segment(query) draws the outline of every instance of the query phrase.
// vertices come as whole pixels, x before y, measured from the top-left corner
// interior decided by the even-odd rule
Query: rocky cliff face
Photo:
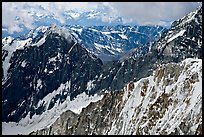
[[[158,67],[149,77],[143,78],[136,82],[131,82],[121,90],[113,93],[106,93],[102,99],[94,103],[92,103],[82,110],[82,112],[78,115],[70,111],[65,112],[48,128],[29,133],[32,134],[50,135],[55,134],[59,135],[63,134],[67,134],[71,135],[76,134],[84,134],[88,135],[101,134],[131,134],[144,135],[159,134],[157,135],[175,134],[179,135],[186,134],[193,135],[198,134],[202,134],[202,59],[193,59],[189,58],[179,63],[169,63]]]

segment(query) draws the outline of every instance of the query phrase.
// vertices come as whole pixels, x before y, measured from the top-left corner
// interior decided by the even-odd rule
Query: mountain
[[[105,94],[103,98],[95,103],[92,103],[84,109],[79,115],[77,114],[73,115],[71,111],[64,112],[50,127],[33,132],[30,134],[113,134],[138,134],[146,135],[152,134],[161,135],[170,134],[174,135],[197,134],[202,134],[202,84],[202,58],[201,60],[202,52],[201,47],[202,33],[200,33],[202,29],[202,8],[189,14],[183,18],[173,23],[172,27],[168,32],[164,33],[160,39],[153,44],[148,54],[143,56],[144,61],[147,60],[147,55],[153,55],[158,58],[155,63],[154,71],[147,77],[145,77],[135,82],[130,82],[123,88],[112,93],[111,91]],[[142,58],[137,56],[131,56],[135,53],[124,59],[126,60]],[[139,73],[143,72],[141,68]],[[185,46],[184,50],[180,50],[184,47]],[[174,54],[179,54],[178,57]],[[189,33],[193,31],[195,33]],[[133,68],[136,69],[135,65]]]
[[[71,32],[74,36],[78,38],[79,43],[83,43],[82,44],[90,53],[94,54],[98,57],[104,62],[115,60],[117,60],[123,56],[123,55],[132,50],[141,46],[145,46],[148,47],[148,44],[158,39],[162,32],[164,32],[166,29],[161,26],[126,26],[122,25],[112,26],[94,26],[90,27],[74,26],[70,26],[70,25],[66,27],[71,31]]]
[[[194,57],[201,58],[202,56],[202,8],[200,8],[200,9],[190,13],[182,18],[178,20],[173,22],[171,27],[169,31],[162,35],[162,38],[158,41],[156,42],[155,46],[153,46],[152,50],[158,57],[164,61],[169,61],[178,62],[186,58],[196,58]]]
[[[38,106],[40,101],[47,95],[52,92],[56,90],[60,90],[66,88],[66,91],[63,91],[62,95],[58,96],[52,99],[57,100],[59,99],[63,102],[68,95],[71,99],[80,93],[86,90],[86,83],[96,75],[102,64],[101,60],[93,55],[89,55],[86,49],[82,47],[77,43],[69,32],[64,29],[57,28],[56,26],[52,26],[46,30],[40,39],[36,41],[36,37],[23,40],[9,39],[5,39],[2,41],[3,45],[2,50],[3,77],[2,81],[3,97],[3,120],[8,121],[13,121],[17,122],[23,117],[24,117],[30,112],[31,117],[35,114],[41,114],[45,107],[44,105]],[[53,102],[49,102],[48,110],[54,106]],[[13,93],[16,96],[12,96]]]
[[[26,8],[27,14],[33,18],[33,25],[36,27],[45,26],[49,26],[51,22],[52,23],[55,24],[59,26],[66,25],[77,25],[89,27],[90,26],[107,26],[126,25],[134,25],[136,24],[127,23],[123,20],[125,20],[124,17],[116,15],[107,15],[107,11],[108,9],[104,7],[99,8],[94,10],[84,11],[83,12],[74,10],[65,10],[60,17],[55,17],[54,13],[49,13],[49,14],[45,12],[47,10],[42,7],[35,8],[23,7]],[[2,29],[2,38],[9,36],[11,36],[15,38],[19,37],[24,34],[28,33],[31,30],[28,28],[22,23],[20,26],[21,31],[19,32],[11,33],[9,32],[7,27],[3,26]],[[19,17],[17,15],[16,19],[18,22]]]
[[[98,57],[104,62],[115,60],[118,60],[125,54],[136,48],[143,46],[148,47],[150,43],[158,39],[162,32],[163,32],[167,29],[161,26],[126,26],[122,25],[112,26],[95,26],[87,27],[89,26],[70,25],[66,25],[62,27],[64,27],[74,36],[81,45],[89,51],[89,53],[96,55]],[[37,35],[35,36],[40,37],[42,35],[44,30],[50,26],[41,26],[37,28],[32,30],[27,34],[21,35],[22,36],[18,38],[20,39],[26,39],[34,37],[31,35]]]
[[[82,134],[91,135],[136,135],[164,135],[169,134],[174,135],[197,134],[201,134],[202,130],[202,92],[200,89],[202,86],[202,59],[195,59],[189,58],[179,63],[171,63],[165,64],[159,67],[148,77],[143,78],[136,82],[131,82],[122,89],[118,91],[114,92],[114,94],[106,93],[102,99],[94,103],[92,103],[82,110],[81,114],[76,114],[69,110],[63,113],[50,127],[30,133],[32,134],[49,135],[61,135],[66,134],[71,135],[75,134],[84,135]]]
[[[162,33],[160,38],[154,42],[150,44],[150,47],[140,46],[118,60],[103,63],[101,59],[87,51],[83,44],[78,42],[78,38],[72,35],[69,30],[55,26],[41,29],[40,33],[31,33],[24,39],[15,39],[8,37],[2,40],[2,70],[4,75],[2,77],[2,85],[3,95],[2,99],[3,111],[2,115],[3,127],[3,134],[202,134],[202,95],[201,91],[202,73],[202,46],[202,8],[190,13],[183,18],[174,22],[169,30]]]

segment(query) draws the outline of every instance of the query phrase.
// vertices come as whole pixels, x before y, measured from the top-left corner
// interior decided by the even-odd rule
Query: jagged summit
[[[2,51],[3,54],[2,59],[2,66],[4,74],[2,81],[3,99],[3,112],[2,119],[5,121],[18,121],[22,118],[26,116],[29,111],[31,117],[35,114],[41,114],[44,110],[52,108],[57,99],[63,102],[68,95],[72,99],[82,92],[86,90],[86,83],[88,83],[89,79],[95,77],[97,71],[95,70],[100,70],[101,64],[102,66],[102,61],[95,56],[90,54],[89,52],[73,39],[69,32],[63,29],[56,27],[52,26],[51,28],[47,29],[38,41],[34,42],[32,40],[36,38],[29,38],[26,40],[14,40],[9,44],[6,42],[8,45],[3,46]],[[45,105],[38,106],[39,101],[44,98],[48,94],[53,92],[58,89],[63,92],[60,96],[54,96],[52,101],[47,102],[50,106],[45,109]],[[11,96],[11,94],[15,94],[15,96]]]
[[[170,61],[178,62],[186,58],[201,58],[202,56],[202,6],[201,8],[194,11],[188,14],[181,19],[178,20],[172,23],[172,27],[165,33],[162,36],[158,41],[153,44],[151,51],[162,60],[165,61],[169,60]]]

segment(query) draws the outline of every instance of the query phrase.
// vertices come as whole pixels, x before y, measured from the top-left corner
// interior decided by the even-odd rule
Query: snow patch
[[[37,46],[38,47],[44,44],[46,40],[47,35],[44,35],[43,38],[42,38],[36,43],[31,46]]]
[[[87,88],[85,89],[89,91],[94,88],[95,88],[95,84],[92,83],[96,80],[91,80],[87,83]]]
[[[181,31],[170,38],[168,39],[167,43],[168,43],[180,36],[182,36],[186,30],[181,30]]]
[[[123,39],[127,39],[128,40],[127,36],[123,34],[117,34]]]
[[[39,90],[42,88],[42,81],[43,80],[39,79],[38,78],[37,83],[36,89]]]
[[[13,122],[5,123],[7,122],[2,122],[2,134],[6,135],[9,134],[9,135],[12,134],[16,135],[19,134],[28,134],[32,132],[33,131],[39,130],[45,128],[46,128],[52,125],[62,113],[68,110],[70,110],[77,114],[80,114],[83,108],[87,107],[91,102],[97,102],[97,101],[102,99],[103,97],[103,95],[99,95],[95,94],[94,96],[89,96],[84,93],[80,93],[82,94],[77,95],[75,99],[71,101],[69,96],[67,96],[66,100],[61,104],[58,103],[60,102],[56,102],[53,108],[44,112],[40,115],[36,115],[36,113],[30,120],[30,111],[28,115],[17,123]],[[46,96],[38,103],[38,107],[39,106],[44,103],[48,105],[51,100],[55,95],[59,94],[64,90],[70,90],[71,83],[72,82],[68,81],[64,84],[61,84],[59,88]]]
[[[24,60],[21,64],[22,67],[25,67],[26,65],[26,61]]]

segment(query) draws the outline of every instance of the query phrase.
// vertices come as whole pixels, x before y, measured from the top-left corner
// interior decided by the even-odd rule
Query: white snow
[[[42,38],[36,43],[31,46],[37,46],[38,47],[44,44],[46,40],[47,35],[44,35],[43,38]]]
[[[39,79],[38,78],[37,83],[36,89],[39,90],[42,88],[42,81],[43,80]]]
[[[41,17],[45,14],[43,13],[38,12],[37,11],[36,16]]]
[[[110,47],[107,45],[102,45],[98,43],[94,43],[96,49],[100,51],[103,49],[105,49],[109,51],[110,53],[114,55],[115,54],[117,54],[113,51],[119,52],[123,51],[122,50],[118,48]]]
[[[54,23],[52,26],[51,24],[51,29],[50,29],[53,33],[57,33],[61,36],[65,38],[68,42],[69,43],[74,39],[69,31],[64,27],[57,27]]]
[[[77,31],[80,35],[83,30],[83,28],[76,28],[72,27],[71,30]]]
[[[41,31],[43,33],[47,31],[49,27],[50,26],[41,26],[37,28],[33,33],[33,38],[34,38],[39,34],[37,33]]]
[[[136,134],[136,130],[148,128],[148,134],[153,135],[158,135],[161,130],[166,130],[167,134],[175,131],[175,128],[178,128],[180,123],[189,115],[191,115],[192,125],[191,129],[194,133],[198,125],[195,119],[200,113],[202,106],[202,59],[196,59],[188,58],[183,61],[179,64],[184,67],[180,73],[177,81],[170,85],[163,87],[164,76],[157,85],[157,79],[154,80],[154,74],[151,76],[143,78],[138,81],[134,83],[134,89],[128,98],[128,94],[127,87],[123,89],[125,92],[123,98],[124,106],[122,110],[119,115],[119,118],[114,121],[110,130],[107,134]],[[156,125],[151,128],[148,127],[149,120],[144,118],[147,114],[151,112],[150,107],[164,92],[165,91],[165,93],[169,95],[172,100],[172,104],[169,105],[161,118],[155,119]],[[197,72],[200,80],[191,85],[194,87],[189,91],[184,90],[184,81]],[[149,82],[145,96],[141,96],[140,93],[142,90],[143,82],[148,80]],[[160,107],[154,106],[155,110],[161,113]],[[189,105],[186,104],[184,100],[186,100],[189,99]],[[143,134],[147,134],[143,130]],[[180,134],[184,134],[180,130]],[[172,91],[173,88],[176,91]],[[154,90],[152,90],[154,86]]]
[[[11,37],[7,37],[9,38],[4,38],[2,41],[3,46],[2,49],[2,53],[3,51],[3,50],[8,51],[8,55],[6,56],[4,61],[3,62],[4,79],[3,81],[6,80],[8,71],[10,67],[10,60],[13,54],[16,50],[20,50],[24,49],[25,46],[29,46],[32,40],[31,38],[30,38],[26,40],[13,40],[13,38]]]
[[[88,19],[91,19],[96,17],[98,15],[95,13],[91,13],[89,14],[88,15]]]
[[[24,60],[21,64],[22,67],[25,67],[26,65],[26,61]]]
[[[18,123],[13,122],[5,123],[7,122],[2,122],[2,133],[3,135],[12,134],[16,135],[17,134],[28,134],[33,131],[48,127],[55,122],[60,115],[61,114],[66,111],[69,110],[70,110],[77,114],[80,114],[82,110],[82,108],[86,107],[92,102],[97,102],[97,101],[102,99],[103,95],[100,95],[100,96],[96,94],[94,96],[90,96],[86,95],[83,91],[83,93],[79,94],[75,99],[71,101],[69,97],[69,95],[66,99],[62,104],[59,104],[59,101],[57,101],[52,109],[46,111],[40,115],[34,115],[31,120],[29,117],[30,114],[29,114],[23,119]],[[70,90],[71,82],[72,81],[68,81],[64,84],[61,84],[58,89],[49,94],[45,97],[38,103],[38,108],[43,102],[47,105],[47,109],[49,104],[49,103],[53,97],[57,95],[58,94],[62,93],[63,90],[68,91]]]
[[[186,30],[181,30],[181,31],[170,38],[168,39],[167,43],[168,43],[180,36],[182,36]]]
[[[32,38],[28,38],[27,40],[16,41],[16,49],[21,50],[19,49],[24,49],[25,46],[29,46],[32,41]]]
[[[75,12],[71,13],[70,11],[69,15],[73,18],[76,19],[81,16],[80,15],[80,14]]]
[[[100,32],[103,34],[108,35],[106,34],[111,34],[111,32]]]
[[[123,39],[128,39],[126,35],[122,34],[117,34]]]
[[[190,13],[189,13],[187,17],[189,18],[183,23],[186,23],[192,21],[194,18],[195,20],[195,15],[197,14],[198,10],[195,11]]]
[[[95,87],[95,84],[93,84],[94,80],[90,80],[87,84],[87,88],[85,88],[89,91]]]

